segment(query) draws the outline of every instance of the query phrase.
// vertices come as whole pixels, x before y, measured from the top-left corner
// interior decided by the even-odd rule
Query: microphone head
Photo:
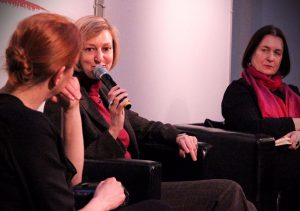
[[[108,74],[107,70],[106,69],[106,68],[101,65],[96,65],[96,66],[93,71],[93,73],[96,79],[101,79],[101,78],[104,74]]]

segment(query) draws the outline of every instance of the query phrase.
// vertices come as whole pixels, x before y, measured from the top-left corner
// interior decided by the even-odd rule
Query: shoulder
[[[243,87],[247,88],[250,87],[247,83],[244,78],[241,78],[237,80],[233,80],[228,87],[229,88],[238,88]]]
[[[298,87],[294,85],[290,84],[288,86],[296,93],[299,95],[300,95],[300,93]]]
[[[248,92],[252,93],[254,91],[252,87],[248,85],[246,81],[244,80],[246,79],[241,78],[240,79],[232,81],[228,87],[227,88],[225,92],[225,95],[232,94],[239,94],[250,93]]]
[[[13,96],[9,95],[3,96],[1,94],[0,99],[0,115],[2,120],[8,124],[12,124],[11,125],[13,128],[20,129],[32,126],[35,127],[40,127],[46,124],[47,126],[47,121],[45,121],[46,119],[43,113],[39,111],[33,110],[27,107],[17,98]],[[21,125],[24,127],[18,128],[12,126],[19,126],[17,125]]]
[[[246,79],[241,78],[241,79],[233,81],[227,88],[224,94],[222,101],[222,107],[224,107],[230,105],[243,104],[248,101],[253,102],[253,100],[256,100],[256,95],[254,89],[250,86],[249,86],[245,80]]]
[[[9,142],[13,153],[17,161],[23,169],[35,168],[39,164],[45,163],[45,159],[50,161],[54,163],[59,158],[58,145],[60,138],[59,133],[54,130],[51,126],[49,120],[45,117],[43,113],[29,109],[22,104],[17,101],[14,103],[3,106],[4,105],[0,106],[0,114],[1,124],[5,124],[9,131],[1,131],[5,137],[9,138]],[[44,165],[43,168],[47,168]]]
[[[3,97],[1,95],[0,102],[1,106],[0,107],[0,114],[1,120],[10,130],[14,132],[13,134],[16,139],[23,143],[32,144],[42,136],[45,137],[45,135],[53,134],[53,129],[50,124],[50,122],[42,112],[37,111],[27,108],[20,100],[15,97],[11,96]]]

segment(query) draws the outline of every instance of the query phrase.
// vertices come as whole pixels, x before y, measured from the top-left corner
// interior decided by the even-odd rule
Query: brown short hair
[[[57,14],[47,13],[39,13],[25,19],[19,23],[11,38],[8,46],[6,50],[6,63],[8,74],[16,79],[16,82],[21,84],[30,83],[35,84],[44,81],[56,72],[60,68],[65,65],[67,69],[71,67],[76,63],[82,46],[80,34],[78,28],[69,20],[65,17]]]

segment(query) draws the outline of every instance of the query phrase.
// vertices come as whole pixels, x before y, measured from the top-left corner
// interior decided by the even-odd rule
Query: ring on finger
[[[109,102],[109,106],[112,106],[114,104],[114,100],[110,101]]]
[[[194,139],[194,142],[197,149],[198,147],[198,143],[197,139]]]

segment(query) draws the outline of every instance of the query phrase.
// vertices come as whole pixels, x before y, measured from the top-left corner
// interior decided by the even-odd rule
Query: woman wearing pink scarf
[[[300,100],[299,91],[297,87],[285,83],[281,80],[290,73],[290,63],[288,47],[285,37],[280,29],[270,24],[259,29],[253,36],[248,44],[243,57],[242,64],[243,70],[240,79],[232,82],[228,87],[224,95],[222,103],[222,114],[225,120],[225,125],[226,129],[253,133],[263,133],[273,136],[277,139],[284,136],[290,138],[290,150],[277,151],[275,161],[278,167],[274,173],[274,178],[269,179],[274,181],[274,186],[277,191],[274,195],[277,196],[279,192],[281,196],[280,205],[280,210],[300,210],[296,197],[300,194],[300,155],[298,149],[300,138]]]

